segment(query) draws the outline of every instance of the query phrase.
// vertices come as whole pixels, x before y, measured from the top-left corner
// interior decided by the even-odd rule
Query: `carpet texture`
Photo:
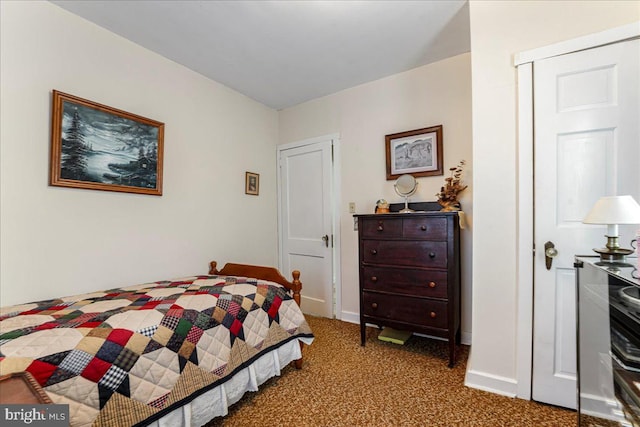
[[[576,412],[524,400],[506,397],[465,387],[464,380],[469,347],[459,346],[455,368],[448,369],[448,343],[414,336],[403,346],[377,340],[378,328],[368,328],[366,346],[360,347],[359,326],[337,320],[306,316],[316,338],[314,343],[304,349],[304,365],[300,371],[288,366],[281,375],[266,382],[257,393],[246,393],[241,401],[231,407],[227,417],[213,419],[206,427],[225,426],[487,426],[576,426]]]

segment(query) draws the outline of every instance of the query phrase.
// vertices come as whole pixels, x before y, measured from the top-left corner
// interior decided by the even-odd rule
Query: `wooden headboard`
[[[221,270],[217,270],[217,261],[210,261],[209,274],[216,275],[220,275],[239,276],[266,280],[278,283],[292,291],[294,300],[300,307],[300,292],[303,284],[299,281],[300,273],[297,269],[292,272],[293,281],[287,280],[277,268],[244,264],[230,263],[225,264]]]

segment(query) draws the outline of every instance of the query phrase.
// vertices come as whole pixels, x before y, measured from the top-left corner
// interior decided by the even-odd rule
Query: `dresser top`
[[[394,212],[390,213],[374,214],[354,214],[353,217],[360,218],[378,218],[382,219],[387,218],[396,218],[400,217],[407,218],[415,217],[434,216],[447,216],[458,217],[458,211],[445,212],[441,211],[416,211],[412,213],[402,213]]]

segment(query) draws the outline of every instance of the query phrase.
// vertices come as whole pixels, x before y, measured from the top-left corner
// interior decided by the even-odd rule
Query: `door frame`
[[[340,133],[334,133],[326,135],[288,143],[280,144],[276,146],[277,156],[277,198],[278,210],[277,214],[278,246],[278,266],[282,272],[283,248],[282,215],[281,209],[282,195],[280,168],[280,155],[282,151],[314,144],[326,141],[331,139],[333,150],[332,148],[333,160],[331,166],[331,181],[332,201],[331,218],[333,241],[333,245],[331,253],[332,259],[333,303],[334,318],[341,320],[342,305],[341,302],[341,254],[340,209],[340,191],[341,187],[340,162]],[[301,272],[301,281],[303,285],[302,291],[304,294],[304,272]]]
[[[514,65],[517,70],[518,139],[517,156],[518,177],[517,190],[517,264],[518,294],[517,301],[516,396],[530,401],[532,392],[533,326],[534,256],[534,154],[533,69],[535,61],[599,47],[640,37],[640,22],[635,22],[630,24],[516,54],[514,58]]]

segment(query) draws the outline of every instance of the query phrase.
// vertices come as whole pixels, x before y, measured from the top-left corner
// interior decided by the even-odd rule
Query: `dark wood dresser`
[[[355,215],[358,221],[360,285],[360,313],[361,345],[365,345],[367,323],[448,339],[449,345],[449,368],[455,364],[455,345],[460,342],[460,236],[459,217],[457,212],[415,212],[405,214],[395,213],[385,214]]]

